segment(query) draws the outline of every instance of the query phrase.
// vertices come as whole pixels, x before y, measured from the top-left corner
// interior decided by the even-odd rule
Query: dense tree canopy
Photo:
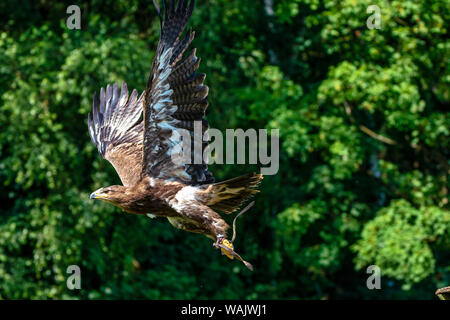
[[[214,128],[280,128],[280,169],[277,175],[265,177],[254,208],[239,221],[236,247],[255,267],[254,273],[220,255],[205,237],[176,230],[164,220],[126,214],[111,205],[89,200],[90,191],[120,182],[111,165],[100,158],[86,130],[93,92],[109,83],[126,81],[129,88],[144,89],[159,35],[159,23],[151,0],[95,0],[78,2],[82,12],[82,30],[69,30],[66,25],[68,1],[2,1],[0,5],[0,298],[102,299],[121,298],[170,299],[193,298],[248,299],[431,298],[436,288],[450,283],[450,217],[448,206],[449,141],[450,119],[447,113],[450,96],[450,42],[447,35],[450,13],[447,0],[375,1],[381,10],[381,29],[369,29],[365,24],[370,15],[366,10],[373,0],[330,0],[208,0],[198,1],[190,24],[196,32],[194,43],[202,60],[200,71],[207,74],[206,84],[210,87],[208,119]],[[212,165],[217,181],[258,170],[256,165]],[[83,289],[71,291],[66,286],[68,265],[80,265]],[[382,290],[368,290],[366,267],[374,264],[381,268]]]

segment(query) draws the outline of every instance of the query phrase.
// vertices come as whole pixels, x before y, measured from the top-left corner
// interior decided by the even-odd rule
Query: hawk
[[[249,174],[225,181],[216,183],[203,158],[203,152],[209,143],[202,141],[201,148],[193,148],[192,158],[201,153],[199,163],[179,163],[172,161],[171,155],[177,142],[172,137],[177,130],[187,130],[194,138],[194,122],[200,122],[203,134],[208,130],[209,126],[205,118],[205,112],[208,106],[208,87],[203,84],[206,74],[197,72],[200,60],[196,55],[196,49],[185,55],[185,52],[194,38],[194,32],[190,31],[182,36],[194,9],[194,0],[172,0],[169,7],[164,0],[163,14],[154,0],[154,4],[160,20],[161,34],[145,91],[140,94],[134,89],[129,96],[126,83],[109,85],[94,94],[92,115],[88,115],[88,125],[90,137],[102,157],[111,163],[120,177],[122,184],[101,188],[91,194],[90,199],[99,199],[110,203],[129,213],[167,218],[174,227],[190,232],[203,234],[215,241],[214,246],[221,249],[223,254],[230,258],[237,258],[252,270],[252,265],[243,260],[234,250],[232,242],[227,240],[227,231],[229,227],[218,212],[229,214],[235,212],[247,200],[257,192],[256,188],[263,178],[261,174]]]

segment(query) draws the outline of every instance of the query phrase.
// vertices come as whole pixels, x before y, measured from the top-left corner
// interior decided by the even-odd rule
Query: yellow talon
[[[226,239],[223,239],[222,242],[223,245],[232,251],[234,251],[234,249],[233,244]],[[221,247],[221,252],[225,255],[230,259],[234,259],[234,256],[227,251],[226,249],[222,248]]]

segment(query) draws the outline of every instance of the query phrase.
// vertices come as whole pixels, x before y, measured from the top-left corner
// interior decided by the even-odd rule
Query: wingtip
[[[157,2],[155,1],[157,0],[153,0],[153,3],[155,7],[158,14],[159,16],[160,12],[160,8]]]
[[[123,81],[121,85],[121,96],[126,95],[124,94],[128,95],[128,89],[127,85],[125,81]]]
[[[99,103],[98,94],[96,90],[93,95],[93,109],[96,108],[100,107],[99,106]]]
[[[264,179],[264,178],[263,174],[254,172],[250,175],[253,177],[257,179],[259,180],[257,181],[260,181]]]
[[[153,3],[157,12],[158,16],[160,20],[161,25],[162,23],[162,17],[160,8],[157,2],[155,1],[157,0],[153,0]]]
[[[195,6],[195,0],[191,0],[189,8],[189,14],[192,14],[193,10]]]

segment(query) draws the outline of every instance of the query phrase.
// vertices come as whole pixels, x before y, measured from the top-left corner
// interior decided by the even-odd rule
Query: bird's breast
[[[164,181],[149,181],[149,179],[145,179],[133,190],[127,196],[128,201],[122,209],[127,212],[137,214],[148,214],[150,213],[156,216],[169,217],[178,216],[178,214],[169,204],[181,187],[173,183],[164,183]]]

